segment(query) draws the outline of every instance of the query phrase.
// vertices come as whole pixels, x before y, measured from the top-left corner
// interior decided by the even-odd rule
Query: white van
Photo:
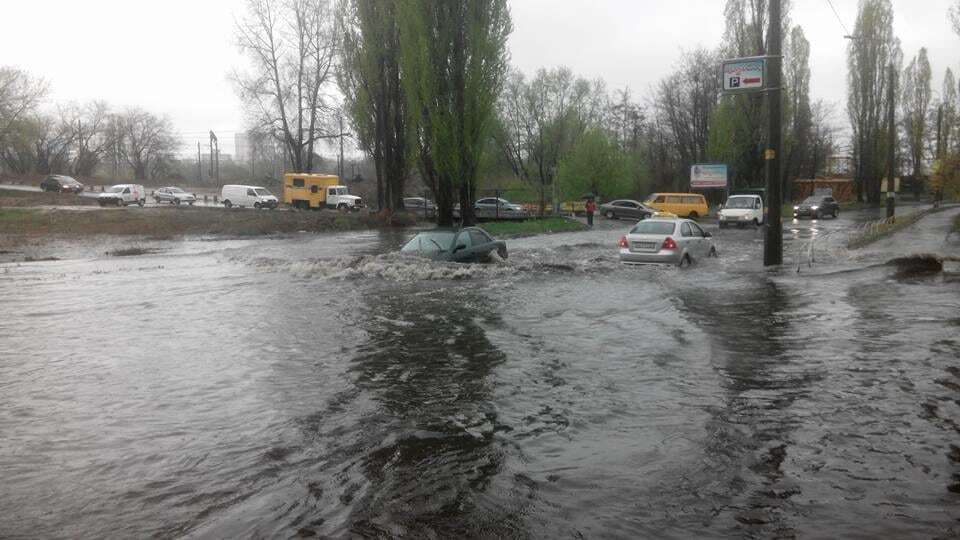
[[[98,195],[97,201],[100,206],[112,205],[121,206],[125,206],[129,204],[137,204],[142,207],[146,202],[146,191],[142,185],[134,184],[119,184],[110,187]]]
[[[221,197],[223,204],[226,208],[230,208],[234,206],[241,207],[252,207],[258,209],[265,208],[272,209],[278,207],[278,199],[265,188],[259,186],[239,185],[224,185],[221,191]]]
[[[719,213],[719,226],[722,228],[732,225],[742,226],[749,225],[758,226],[764,223],[764,210],[762,198],[758,195],[750,194],[744,194],[742,195],[731,195],[721,209]]]

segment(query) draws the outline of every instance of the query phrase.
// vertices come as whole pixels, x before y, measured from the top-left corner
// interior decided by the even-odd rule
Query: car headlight
[[[817,206],[812,206],[811,209],[814,210],[818,210],[819,207]]]
[[[796,210],[794,211],[799,210],[799,206],[794,206],[793,209]]]

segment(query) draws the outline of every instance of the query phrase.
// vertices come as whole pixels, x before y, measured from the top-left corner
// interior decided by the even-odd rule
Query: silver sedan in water
[[[625,264],[672,264],[680,266],[689,265],[702,258],[718,256],[718,252],[711,234],[703,230],[695,221],[685,219],[655,217],[640,222],[619,240],[619,253],[620,261]]]

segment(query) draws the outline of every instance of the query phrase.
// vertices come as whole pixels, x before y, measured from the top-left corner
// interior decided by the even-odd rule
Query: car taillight
[[[625,249],[629,247],[628,241],[627,240],[625,236],[622,236],[619,241],[619,247]]]
[[[662,244],[661,249],[666,250],[676,250],[677,246],[676,242],[671,237],[667,237]]]

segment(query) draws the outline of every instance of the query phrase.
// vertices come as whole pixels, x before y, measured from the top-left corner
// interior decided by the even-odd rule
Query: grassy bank
[[[154,237],[167,237],[179,235],[210,235],[251,236],[304,231],[312,232],[349,230],[381,226],[376,217],[365,214],[344,214],[331,212],[263,211],[211,208],[145,208],[89,209],[88,210],[5,208],[0,209],[0,236],[25,240],[48,236],[121,235],[134,235]]]
[[[42,206],[97,206],[96,199],[75,194],[67,194],[40,192],[35,192],[5,189],[0,188],[0,208],[17,207],[15,208]]]
[[[552,217],[541,219],[530,219],[522,221],[499,221],[482,223],[481,227],[496,237],[514,237],[563,232],[571,232],[584,230],[588,227],[579,221],[561,217]]]

